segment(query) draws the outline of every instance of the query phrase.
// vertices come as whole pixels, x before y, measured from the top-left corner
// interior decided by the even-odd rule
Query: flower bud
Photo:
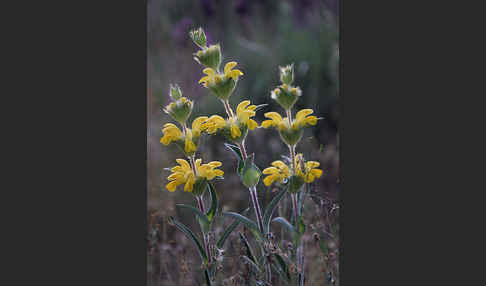
[[[301,95],[302,93],[299,87],[292,87],[284,83],[280,86],[272,91],[271,94],[271,98],[278,102],[285,110],[289,110],[295,103]]]
[[[197,62],[206,67],[213,68],[216,72],[219,68],[222,59],[220,45],[218,44],[216,45],[212,45],[206,48],[206,47],[194,54],[194,58]]]
[[[283,67],[279,67],[280,71],[280,80],[282,83],[283,84],[291,85],[294,80],[294,64],[293,64]]]
[[[165,107],[164,111],[177,121],[184,125],[191,113],[193,108],[193,102],[184,97],[182,97],[177,100],[172,102],[168,105]]]
[[[203,49],[206,48],[206,36],[203,29],[200,27],[199,29],[191,30],[189,34],[194,43]]]
[[[250,188],[255,186],[258,184],[261,173],[260,169],[254,164],[254,154],[251,155],[251,156],[247,158],[244,165],[240,175],[243,183],[247,188]]]
[[[175,101],[181,98],[182,96],[182,92],[180,88],[177,84],[174,85],[170,84],[170,89],[169,94],[173,101]]]

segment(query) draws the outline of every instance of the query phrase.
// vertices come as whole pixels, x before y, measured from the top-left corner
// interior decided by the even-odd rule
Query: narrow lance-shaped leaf
[[[281,217],[276,217],[271,221],[279,223],[290,231],[292,234],[297,233],[297,231],[294,226],[291,225],[285,218]]]
[[[194,213],[194,214],[202,220],[207,224],[209,225],[210,221],[208,219],[205,214],[204,214],[198,209],[192,206],[184,204],[176,204],[177,207],[179,207],[187,209]]]
[[[275,208],[276,208],[278,204],[285,194],[287,192],[288,188],[286,188],[283,190],[275,196],[266,208],[264,214],[263,219],[264,231],[266,235],[268,233],[270,220]]]
[[[240,174],[242,169],[243,169],[244,163],[241,151],[237,146],[231,144],[225,143],[224,144],[228,149],[232,151],[233,155],[234,154],[238,161],[238,166],[237,170],[238,174]]]
[[[208,186],[211,196],[211,205],[210,209],[206,212],[206,216],[211,223],[216,213],[218,206],[218,200],[216,192],[214,187],[212,183],[210,182],[209,181]]]
[[[256,262],[256,260],[251,247],[248,242],[245,236],[240,232],[239,234],[240,240],[245,246],[247,250],[247,254],[248,258],[250,258],[255,264]]]
[[[239,225],[240,221],[236,219],[226,228],[226,229],[221,236],[216,244],[218,248],[222,248],[223,247],[226,240],[230,235],[235,228]],[[249,210],[249,208],[248,208],[242,212],[242,214],[246,214]]]
[[[210,223],[210,222],[205,214],[204,214],[198,209],[192,206],[184,204],[176,204],[176,206],[187,209],[194,213],[196,216],[196,218],[200,224],[203,233],[207,233],[209,231]]]
[[[246,217],[237,213],[231,212],[224,212],[223,215],[232,217],[238,220],[246,225],[253,233],[257,235],[260,240],[264,237],[263,236],[260,231],[259,231],[257,226],[254,222],[250,220]]]
[[[291,278],[291,276],[288,270],[288,269],[287,265],[285,261],[279,254],[275,254],[276,259],[277,257],[277,262],[278,262],[283,272],[285,273],[287,280],[290,280]]]
[[[303,217],[301,216],[298,217],[297,226],[297,232],[301,235],[303,235],[305,231],[306,227],[305,222],[304,224]]]
[[[169,218],[169,222],[175,225],[179,230],[183,232],[186,236],[190,240],[195,244],[198,251],[201,257],[206,264],[207,262],[207,257],[206,253],[197,237],[190,229],[180,222],[176,220],[171,216]]]
[[[234,229],[239,225],[240,221],[238,220],[234,220],[230,225],[224,232],[217,242],[217,246],[218,248],[222,248],[223,247],[226,240]]]
[[[243,259],[249,264],[253,266],[257,272],[261,272],[261,269],[250,259],[246,256],[242,256]]]

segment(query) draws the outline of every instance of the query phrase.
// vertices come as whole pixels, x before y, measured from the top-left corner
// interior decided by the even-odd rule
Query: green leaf
[[[298,205],[299,209],[300,209],[299,213],[303,214],[303,210],[305,198],[307,194],[307,190],[309,185],[304,185],[304,186],[299,194]]]
[[[239,225],[240,221],[238,220],[234,220],[230,225],[224,232],[222,236],[219,239],[217,243],[217,247],[220,248],[222,248],[223,247],[226,240],[234,229]]]
[[[238,161],[238,170],[237,168],[238,174],[240,174],[242,169],[243,169],[244,163],[240,148],[237,146],[231,144],[225,143],[223,144],[230,150],[231,150],[237,159]]]
[[[196,218],[200,224],[203,233],[207,233],[209,231],[210,223],[210,222],[205,214],[204,214],[198,209],[192,206],[184,204],[176,204],[176,206],[187,209],[194,213],[196,216]]]
[[[235,228],[239,225],[240,221],[236,219],[226,228],[226,229],[222,235],[219,239],[216,245],[217,245],[218,248],[222,248],[223,247],[226,240]],[[246,214],[247,214],[250,209],[251,208],[248,208],[241,213]]]
[[[211,208],[206,212],[206,216],[211,223],[216,213],[218,206],[218,200],[216,192],[214,187],[212,183],[210,182],[208,182],[210,194],[211,194]]]
[[[251,265],[255,268],[257,272],[261,272],[261,270],[251,259],[246,256],[243,255],[242,257],[247,263]]]
[[[272,220],[273,222],[277,222],[281,224],[283,226],[287,228],[292,234],[297,233],[297,231],[294,226],[291,225],[285,218],[281,217],[277,217]]]
[[[246,217],[237,213],[231,212],[224,212],[223,215],[232,217],[238,220],[243,223],[255,234],[261,239],[263,238],[263,236],[259,230],[258,227],[255,222],[254,222],[250,220]]]
[[[204,223],[208,224],[208,226],[210,222],[205,214],[204,214],[198,209],[192,206],[184,204],[176,204],[176,206],[187,209],[194,213],[197,216],[204,221]]]
[[[201,243],[197,237],[190,229],[180,222],[176,220],[171,216],[169,218],[169,222],[175,225],[179,230],[183,232],[186,236],[190,240],[195,244],[198,251],[201,257],[206,264],[208,260],[207,255],[204,249],[201,245]]]
[[[297,224],[297,232],[301,235],[303,235],[305,231],[306,227],[305,223],[303,221],[302,216],[299,216]]]
[[[240,232],[239,234],[240,240],[245,246],[247,250],[247,254],[246,256],[251,259],[252,262],[257,263],[254,255],[250,245],[249,244],[245,236]]]
[[[276,208],[278,204],[285,194],[289,188],[285,188],[279,193],[275,196],[266,208],[264,212],[263,221],[264,231],[266,235],[268,233],[270,220],[275,208]]]
[[[287,280],[288,282],[291,278],[291,276],[288,270],[287,264],[286,263],[284,259],[278,254],[274,254],[277,259],[277,261],[279,264],[282,270],[286,275]]]

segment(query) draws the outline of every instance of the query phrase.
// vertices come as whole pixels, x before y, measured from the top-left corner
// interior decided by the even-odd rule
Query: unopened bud
[[[163,110],[168,114],[174,119],[182,124],[186,122],[192,112],[193,108],[193,102],[189,100],[185,97],[182,97],[182,92],[176,84],[175,86],[171,85],[170,90],[170,96],[174,101],[167,105]]]
[[[284,84],[286,84],[291,85],[294,80],[294,64],[293,64],[283,67],[279,67],[280,71],[280,81]]]
[[[200,28],[190,31],[189,34],[194,43],[200,47],[201,48],[206,48],[206,44],[207,40],[206,41],[206,36],[203,29],[200,26]]]
[[[170,84],[170,89],[169,94],[171,98],[175,101],[179,100],[182,96],[182,92],[180,88],[177,84],[174,85]]]
[[[219,67],[221,63],[222,56],[221,55],[221,49],[219,44],[215,45],[212,45],[206,48],[206,47],[199,51],[194,54],[194,58],[197,62],[206,67],[212,68],[214,71],[218,71]]]
[[[242,181],[244,185],[248,188],[254,187],[258,184],[261,173],[260,169],[253,163],[254,154],[253,154],[247,158],[244,165],[240,175]]]

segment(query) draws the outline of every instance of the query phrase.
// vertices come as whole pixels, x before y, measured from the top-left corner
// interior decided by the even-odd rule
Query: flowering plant
[[[172,193],[180,186],[184,186],[183,191],[193,194],[198,206],[176,205],[192,212],[199,223],[203,237],[202,241],[189,227],[170,216],[170,222],[186,235],[195,245],[201,257],[206,285],[212,285],[221,269],[224,256],[224,242],[241,222],[250,231],[258,248],[257,252],[253,251],[246,232],[239,232],[239,237],[245,251],[241,257],[246,263],[255,285],[272,285],[272,273],[277,273],[276,278],[292,285],[304,285],[304,259],[300,240],[306,229],[302,214],[302,206],[305,194],[302,190],[304,185],[312,182],[322,176],[323,171],[318,168],[320,164],[316,161],[306,161],[302,154],[295,154],[297,145],[303,137],[304,128],[317,125],[319,118],[313,115],[313,109],[301,109],[292,119],[292,108],[302,94],[301,88],[292,85],[294,80],[294,64],[279,68],[281,85],[271,91],[270,96],[285,110],[286,118],[275,112],[267,112],[263,115],[268,119],[259,124],[254,118],[257,112],[267,104],[255,105],[248,99],[241,101],[234,111],[230,103],[230,99],[243,72],[235,68],[238,64],[234,61],[227,62],[221,72],[220,67],[223,60],[220,44],[207,46],[206,36],[201,27],[190,32],[190,37],[199,49],[194,55],[194,59],[204,67],[199,83],[221,102],[226,111],[225,115],[200,116],[193,119],[189,129],[187,125],[193,109],[194,102],[183,96],[179,86],[171,84],[169,94],[172,102],[162,109],[180,126],[173,123],[166,123],[162,130],[163,134],[160,141],[163,145],[176,144],[187,159],[176,159],[177,165],[169,169],[171,173],[165,188]],[[223,164],[218,161],[203,163],[196,155],[199,145],[200,137],[204,135],[220,134],[229,142],[224,144],[235,156],[238,161],[236,173],[247,190],[252,203],[255,220],[250,218],[248,212],[222,212],[222,215],[233,219],[231,225],[222,232],[216,242],[216,233],[211,229],[219,204],[213,181],[218,178],[222,179],[224,172],[219,169]],[[289,148],[290,157],[283,161],[278,159],[262,171],[254,162],[255,154],[248,154],[245,144],[245,139],[255,128],[276,129],[282,140]],[[296,253],[288,255],[282,252],[270,229],[271,222],[281,223],[294,238]],[[256,188],[262,174],[266,176],[263,180],[264,185],[268,187],[274,184],[282,189],[264,209],[261,208]],[[272,218],[275,209],[285,196],[290,196],[292,203],[292,216],[289,221],[283,217]],[[203,197],[208,191],[211,197],[211,204],[209,211],[205,209]]]

